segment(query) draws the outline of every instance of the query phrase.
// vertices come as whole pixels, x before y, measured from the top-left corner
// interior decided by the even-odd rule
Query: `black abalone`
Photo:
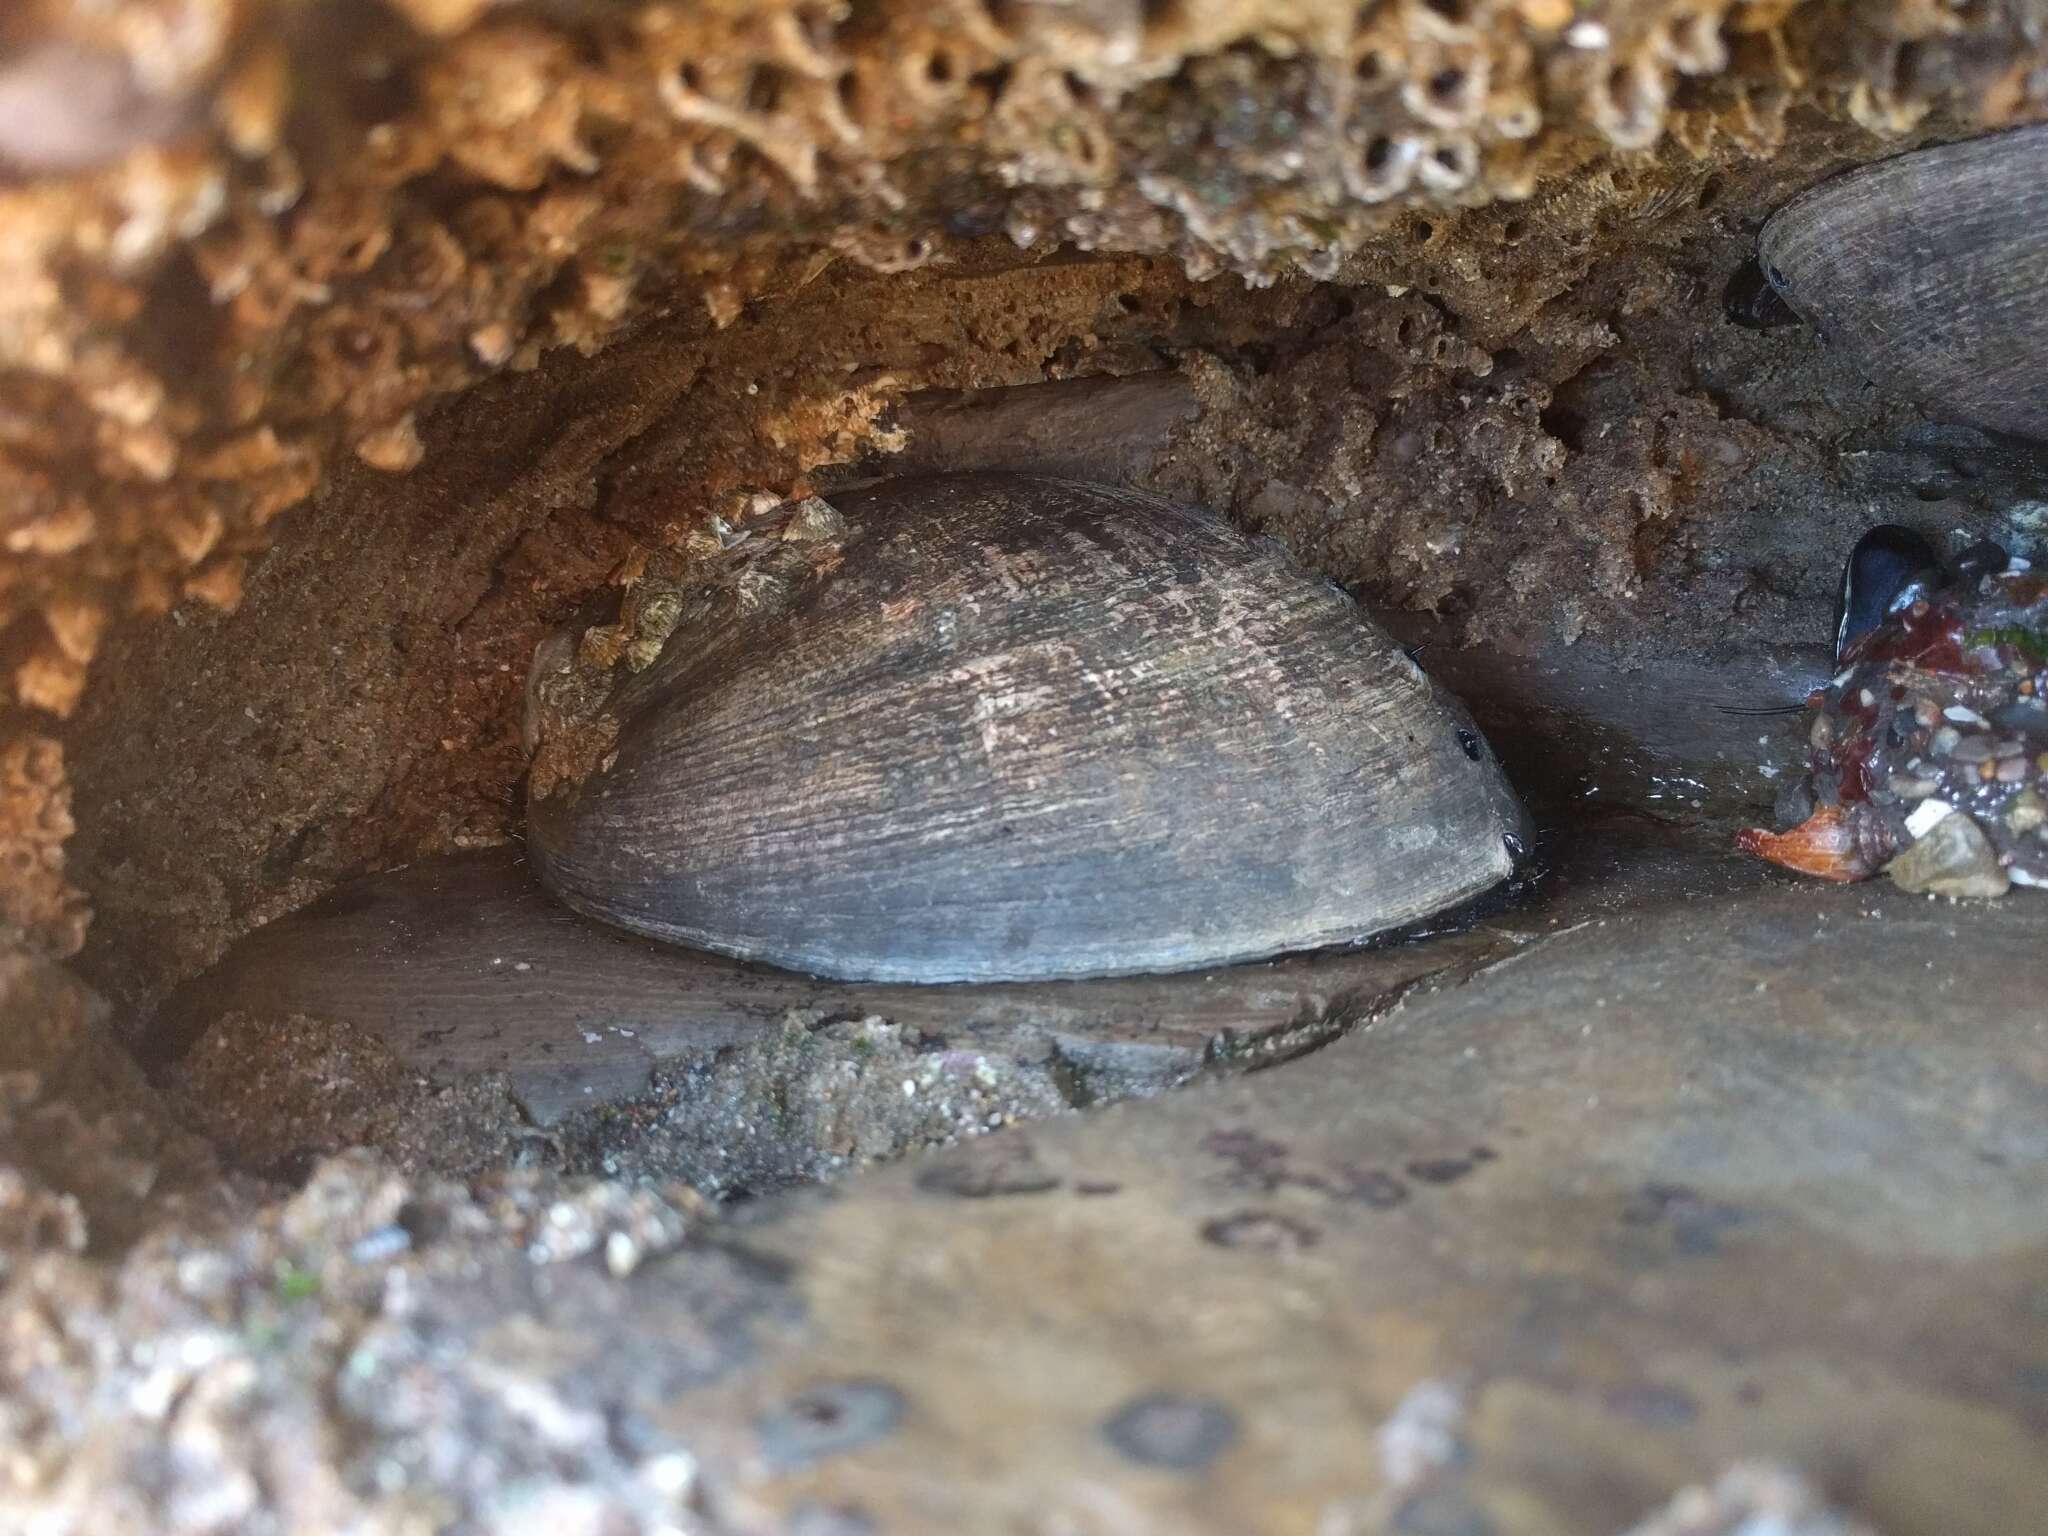
[[[1867,378],[1916,402],[1937,417],[2048,442],[2048,125],[2036,125],[1915,151],[1852,170],[1801,195],[1770,218],[1759,237],[1758,254],[1771,282],[1795,309],[1854,357]]]
[[[924,982],[1072,977],[1190,969],[1365,938],[1468,900],[1510,873],[1523,816],[1492,755],[1464,715],[1343,592],[1216,515],[1143,494],[1029,475],[971,474],[892,482],[833,499],[835,544],[781,601],[730,603],[715,622],[685,620],[603,706],[612,746],[579,783],[559,783],[530,802],[529,852],[546,885],[577,910],[639,933],[831,977]]]

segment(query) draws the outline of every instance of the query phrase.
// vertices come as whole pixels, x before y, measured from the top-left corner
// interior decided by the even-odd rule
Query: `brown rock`
[[[1999,863],[1994,849],[1971,817],[1963,811],[1952,811],[1885,866],[1883,872],[1904,890],[1912,893],[1974,899],[1992,899],[2005,895],[2011,882]]]

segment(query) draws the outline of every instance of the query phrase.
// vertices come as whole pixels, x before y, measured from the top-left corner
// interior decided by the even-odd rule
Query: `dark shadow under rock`
[[[60,964],[14,951],[0,955],[0,1279],[34,1253],[48,1251],[115,1252],[155,1224],[178,1215],[193,1218],[232,1199],[211,1148],[183,1129],[110,1032],[105,1003]]]

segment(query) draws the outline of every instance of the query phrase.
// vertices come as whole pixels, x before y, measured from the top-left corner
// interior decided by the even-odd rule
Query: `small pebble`
[[[374,1263],[395,1257],[409,1249],[412,1241],[410,1234],[403,1226],[392,1224],[374,1229],[357,1240],[350,1249],[350,1257],[357,1263]]]
[[[1967,814],[1943,814],[1932,827],[1885,867],[1885,871],[1903,891],[1955,898],[1994,899],[2005,894],[2011,883],[1983,832]],[[1920,809],[1942,803],[1926,800]]]
[[[1953,807],[1943,800],[1924,799],[1907,817],[1905,824],[1908,834],[1915,839],[1923,837],[1936,825],[1952,813]]]

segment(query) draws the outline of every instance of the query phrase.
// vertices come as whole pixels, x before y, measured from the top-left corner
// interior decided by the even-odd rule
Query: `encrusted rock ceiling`
[[[120,0],[98,7],[29,0],[0,19],[0,584],[14,710],[0,752],[0,914],[40,949],[75,951],[87,918],[61,872],[69,796],[50,721],[71,713],[108,624],[193,599],[231,608],[275,518],[314,492],[343,454],[397,477],[420,464],[422,411],[498,371],[532,369],[547,348],[597,349],[640,317],[698,305],[713,326],[845,259],[888,272],[928,263],[952,242],[1006,236],[1020,247],[1163,252],[1197,275],[1344,277],[1351,254],[1424,208],[1509,201],[1603,158],[1654,164],[1772,153],[1802,111],[1891,136],[2029,121],[2048,108],[2048,7],[2039,0],[1582,4],[1567,0],[717,0],[690,4],[471,0]],[[844,423],[832,421],[809,461],[845,452]]]

